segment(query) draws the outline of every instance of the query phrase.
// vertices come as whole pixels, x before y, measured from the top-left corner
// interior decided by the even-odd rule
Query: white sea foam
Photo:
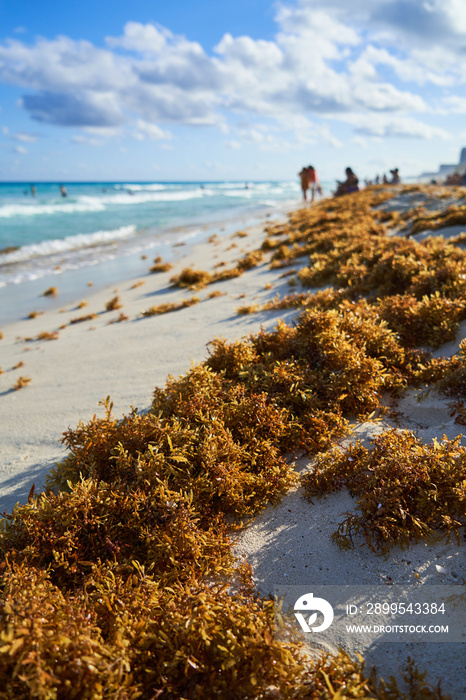
[[[216,194],[214,191],[207,188],[203,189],[200,188],[196,190],[174,191],[148,192],[140,192],[132,193],[123,191],[116,194],[108,194],[100,197],[86,196],[79,197],[81,202],[91,204],[95,201],[105,205],[123,205],[128,206],[153,202],[173,202],[197,199]]]
[[[6,204],[0,207],[0,218],[9,218],[17,216],[24,216],[49,215],[59,213],[69,214],[73,213],[93,212],[105,210],[105,206],[103,202],[97,198],[91,197],[82,197],[75,202],[66,202],[54,204]]]
[[[121,185],[114,185],[114,189],[121,190],[144,191],[159,191],[167,189],[167,185],[159,184],[123,184]]]
[[[53,204],[40,203],[28,204],[6,204],[0,207],[0,218],[8,218],[25,216],[30,217],[40,215],[67,214],[104,211],[108,206],[117,205],[133,206],[139,204],[154,202],[172,202],[196,199],[216,194],[213,190],[199,188],[198,190],[141,192],[123,191],[113,194],[105,194],[101,196],[85,195],[80,196],[74,201],[70,201]]]
[[[110,243],[131,237],[136,231],[136,225],[130,225],[121,227],[117,229],[105,231],[98,231],[91,234],[80,234],[62,239],[45,240],[40,243],[27,245],[22,247],[15,251],[0,255],[0,265],[8,265],[27,261],[37,258],[58,254],[62,254]]]
[[[226,196],[231,197],[239,197],[243,198],[250,199],[253,197],[253,193],[249,190],[242,188],[244,189],[236,190],[226,190],[222,193]]]

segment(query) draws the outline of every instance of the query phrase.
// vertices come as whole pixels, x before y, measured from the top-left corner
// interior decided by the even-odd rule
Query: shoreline
[[[161,256],[165,262],[174,262],[193,247],[204,244],[211,235],[227,237],[241,228],[251,228],[266,219],[272,221],[283,218],[287,212],[296,208],[297,204],[285,203],[277,207],[257,208],[246,214],[243,212],[223,218],[213,217],[191,224],[161,227],[154,231],[154,239],[152,243],[147,235],[145,247],[135,252],[110,254],[111,258],[104,260],[89,261],[74,268],[57,270],[52,274],[48,273],[35,279],[25,280],[0,286],[0,328],[24,317],[33,310],[48,311],[88,298],[95,292],[148,274],[148,270],[151,265],[151,256]],[[57,286],[60,297],[44,299],[43,292],[51,286]]]

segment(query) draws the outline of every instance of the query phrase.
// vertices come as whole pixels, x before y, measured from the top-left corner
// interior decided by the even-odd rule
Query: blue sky
[[[461,147],[466,144],[466,3],[462,0],[260,0],[236,0],[228,4],[217,0],[111,0],[81,0],[77,3],[49,0],[0,0],[0,180],[250,180],[294,178],[303,164],[314,163],[323,179],[339,178],[349,164],[363,179],[399,166],[402,177],[436,169],[439,163],[457,163]]]

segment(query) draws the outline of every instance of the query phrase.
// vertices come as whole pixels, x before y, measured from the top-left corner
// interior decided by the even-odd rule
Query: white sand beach
[[[236,309],[243,304],[263,303],[277,295],[289,293],[287,279],[268,267],[267,260],[235,279],[219,282],[197,292],[172,288],[168,279],[189,265],[212,272],[221,260],[229,265],[247,252],[259,248],[265,234],[263,224],[248,229],[246,237],[225,236],[187,249],[176,247],[172,271],[145,275],[91,294],[86,284],[73,302],[56,309],[60,296],[60,275],[55,278],[59,296],[50,300],[50,309],[33,319],[19,319],[0,328],[4,336],[0,343],[0,404],[1,408],[0,509],[10,511],[16,502],[25,503],[33,483],[37,494],[43,487],[46,472],[66,454],[60,440],[63,432],[103,411],[98,403],[110,395],[117,418],[129,412],[131,405],[144,412],[150,405],[154,386],[164,386],[167,375],[179,376],[208,356],[208,343],[217,336],[231,340],[275,326],[279,317],[291,323],[297,311],[237,315]],[[360,541],[353,550],[341,551],[330,538],[343,513],[354,510],[354,499],[345,491],[308,503],[298,488],[286,495],[277,507],[269,507],[236,536],[235,555],[246,558],[252,567],[254,581],[262,594],[272,594],[274,585],[351,584],[381,585],[390,582],[403,585],[462,584],[466,581],[466,549],[454,541],[431,544],[420,542],[406,549],[394,548],[386,559],[376,555]],[[350,638],[338,640],[350,652],[361,651],[368,667],[374,664],[382,677],[397,675],[399,667],[410,655],[434,684],[442,678],[442,689],[455,700],[466,698],[466,652],[463,644],[383,644],[355,649]],[[433,392],[423,397],[411,389],[397,405],[401,423],[389,419],[352,425],[355,433],[346,439],[366,441],[389,426],[413,429],[425,443],[445,435],[451,439],[463,431],[451,415],[448,399]],[[201,301],[191,307],[159,316],[142,317],[142,311],[155,304],[178,301],[196,295]],[[466,332],[465,322],[457,339],[436,351],[437,356],[454,354]],[[118,294],[122,308],[106,312],[105,304]],[[309,468],[309,459],[297,454],[296,465],[299,471]],[[21,376],[32,380],[22,390],[11,389]],[[36,340],[38,334],[57,332],[56,340]],[[71,320],[89,314],[97,314],[90,320],[69,325]],[[403,203],[401,195],[392,205],[401,210]],[[37,298],[30,298],[30,311],[34,311]],[[218,290],[222,295],[209,299],[209,293]],[[77,308],[85,294],[87,306]],[[122,312],[129,319],[115,322]]]

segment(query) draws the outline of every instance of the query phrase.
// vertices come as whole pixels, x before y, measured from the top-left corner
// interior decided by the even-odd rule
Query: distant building
[[[443,180],[449,175],[456,173],[463,175],[466,171],[466,147],[462,147],[460,154],[459,163],[457,164],[441,164],[437,172],[425,172],[420,175],[418,179],[438,179]]]

